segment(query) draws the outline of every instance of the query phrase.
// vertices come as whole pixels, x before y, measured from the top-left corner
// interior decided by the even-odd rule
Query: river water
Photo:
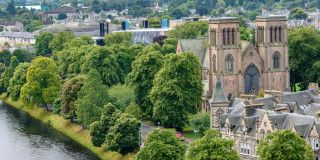
[[[72,140],[66,136],[47,126],[40,121],[35,119],[23,112],[7,104],[0,100],[0,160],[88,160],[95,160],[99,158],[89,150]]]

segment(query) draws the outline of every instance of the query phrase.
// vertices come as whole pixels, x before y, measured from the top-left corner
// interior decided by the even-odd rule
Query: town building
[[[22,23],[18,21],[0,21],[0,26],[1,24],[4,28],[4,31],[13,31],[17,32],[19,31],[23,31],[24,28]]]
[[[0,32],[0,44],[2,44],[2,45],[6,42],[8,42],[10,46],[21,45],[28,45],[35,44],[36,38],[37,33],[23,32],[19,32],[3,31],[4,32]]]

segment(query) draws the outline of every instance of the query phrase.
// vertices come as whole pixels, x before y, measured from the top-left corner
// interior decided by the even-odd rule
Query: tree
[[[59,51],[63,50],[63,44],[66,42],[71,40],[75,38],[75,36],[73,32],[69,31],[62,31],[58,32],[55,36],[54,34],[54,37],[50,43],[49,46],[52,50],[52,51],[57,50],[55,51]]]
[[[186,16],[188,15],[181,10],[182,9],[176,8],[172,10],[171,9],[170,15],[171,17],[175,17],[176,19],[180,19],[185,16]]]
[[[215,159],[227,160],[231,159],[236,160],[240,160],[240,158],[237,152],[233,147],[234,146],[234,142],[232,139],[228,139],[220,138],[220,132],[215,130],[209,130],[205,131],[205,136],[200,139],[197,140],[190,144],[190,147],[188,148],[187,157],[188,160],[196,159],[217,160]]]
[[[108,92],[110,96],[110,102],[116,106],[116,108],[120,110],[121,111],[125,111],[126,108],[130,103],[135,101],[134,91],[130,88],[126,87],[125,85],[117,84],[118,85],[113,85],[108,91]]]
[[[72,78],[65,83],[62,91],[61,98],[61,114],[64,118],[73,120],[76,116],[76,109],[75,102],[78,98],[78,93],[83,86],[86,79],[86,76],[82,75],[79,75],[79,76]]]
[[[269,159],[303,159],[310,160],[314,159],[312,150],[311,146],[306,144],[306,140],[302,139],[298,134],[289,130],[278,130],[278,131],[267,134],[266,138],[260,140],[260,142],[258,146],[257,152],[260,156],[260,159],[264,160]]]
[[[19,62],[23,63],[24,62],[31,62],[32,58],[31,54],[28,50],[24,49],[19,49],[15,50],[12,54],[12,56],[16,56],[19,61]]]
[[[132,40],[133,34],[130,32],[114,32],[116,33],[107,34],[105,37],[104,42],[105,40],[105,45],[107,46],[111,46],[113,44],[122,44],[126,46],[130,45],[134,42]]]
[[[121,114],[121,112],[114,107],[111,103],[108,103],[108,104],[104,106],[101,116],[100,120],[98,121],[96,121],[90,125],[90,129],[91,141],[94,146],[99,147],[105,142],[106,136],[109,131],[111,126],[114,126],[115,122],[120,118]]]
[[[149,95],[151,90],[153,86],[153,81],[156,73],[162,68],[163,64],[163,58],[162,54],[157,51],[153,50],[142,53],[139,53],[142,55],[138,55],[136,60],[132,63],[132,71],[128,74],[126,82],[128,85],[134,89],[136,99],[137,103],[141,108],[141,110],[150,114],[152,113],[152,103],[151,103]],[[148,48],[146,46],[146,48],[144,50]]]
[[[141,124],[138,120],[131,115],[126,114],[122,114],[121,116],[110,129],[107,135],[106,136],[105,144],[107,149],[111,151],[117,151],[121,153],[122,154],[126,154],[130,152],[134,151],[139,148],[139,131]]]
[[[6,9],[7,13],[9,13],[11,15],[15,15],[16,13],[15,4],[14,0],[11,0]]]
[[[0,81],[2,93],[7,91],[7,89],[9,86],[9,82],[11,78],[12,78],[16,68],[19,64],[19,60],[14,56],[12,57],[11,58],[11,59],[9,67],[5,69],[5,72],[1,75],[1,79]]]
[[[156,74],[153,87],[150,94],[151,99],[153,106],[154,104],[153,112],[155,120],[162,123],[165,127],[173,127],[182,132],[182,128],[188,120],[188,114],[195,114],[200,107],[202,101],[201,97],[203,93],[203,89],[202,84],[199,78],[201,76],[200,67],[200,62],[198,58],[194,53],[190,52],[184,52],[181,54],[172,54],[166,55],[164,63],[164,67]]]
[[[141,110],[138,105],[134,102],[131,102],[129,106],[126,108],[125,113],[133,115],[138,121],[141,113]]]
[[[150,133],[147,136],[147,138],[143,148],[141,149],[135,157],[136,160],[143,160],[147,159],[158,160],[171,160],[173,159],[178,160],[182,160],[185,154],[187,147],[185,143],[179,140],[172,131],[168,130],[162,130],[158,129],[160,130],[154,130]]]
[[[40,103],[44,105],[48,104],[52,104],[57,97],[58,97],[61,83],[59,75],[57,73],[57,67],[55,63],[50,58],[44,57],[37,57],[32,63],[32,65],[28,68],[27,77],[27,81],[21,89],[20,98],[26,107],[27,106],[32,106]]]
[[[94,44],[94,40],[89,36],[85,34],[81,36],[80,35],[80,39],[81,39],[87,42],[89,44],[87,45],[91,45]]]
[[[199,134],[202,136],[206,130],[210,129],[210,112],[205,112],[207,113],[200,113],[190,116],[189,121],[190,124],[192,128],[197,129],[195,130],[199,130]]]
[[[320,35],[316,33],[316,29],[313,27],[299,27],[291,31],[289,29],[288,35],[289,57],[290,74],[291,88],[293,88],[293,91],[296,91],[296,83],[300,83],[299,87],[302,89],[306,89],[309,83],[310,82],[314,82],[319,80],[320,75],[316,68],[317,66],[315,62],[319,59],[320,43]]]
[[[148,19],[149,23],[149,28],[161,28],[161,20],[156,18],[150,18]]]
[[[218,0],[218,3],[216,4],[216,8],[225,8],[226,6],[226,4],[224,0]]]
[[[7,89],[11,99],[14,101],[17,101],[19,99],[20,95],[20,91],[22,87],[26,82],[27,70],[31,65],[31,63],[20,63],[18,67],[15,70],[12,77],[9,82],[9,86],[8,89]]]
[[[78,8],[78,0],[72,0],[71,3],[71,7],[74,8]]]
[[[24,29],[25,29],[25,31],[29,32],[33,32],[37,30],[39,30],[45,27],[43,23],[39,20],[35,20],[33,21],[29,24],[26,25]]]
[[[306,20],[308,18],[308,14],[302,9],[304,8],[297,7],[292,9],[291,8],[289,15],[289,19],[293,19],[302,20],[302,19]]]
[[[173,38],[169,38],[165,40],[164,39],[164,44],[161,49],[161,53],[164,55],[172,53],[176,53],[177,46],[178,40]]]
[[[52,52],[51,48],[49,46],[50,42],[53,40],[54,36],[55,35],[49,32],[43,32],[38,35],[40,36],[36,36],[35,50],[34,52],[35,56],[44,56],[48,54],[51,54]]]
[[[11,58],[12,55],[11,55],[10,51],[6,50],[2,50],[4,51],[0,52],[0,59],[3,63],[5,67],[8,66],[9,66]]]
[[[4,29],[4,26],[2,25],[0,25],[0,31],[1,33]]]
[[[118,83],[119,81],[119,76],[117,72],[119,67],[116,57],[114,53],[110,48],[103,46],[96,46],[92,48],[92,49],[82,60],[81,72],[84,74],[88,73],[90,70],[94,69],[98,71],[101,75],[104,84],[108,86],[111,86]]]
[[[102,82],[101,77],[98,71],[94,69],[87,74],[87,78],[84,82],[83,86],[82,87],[78,93],[78,99],[74,102],[77,106],[77,108],[76,112],[78,121],[84,126],[88,126],[89,125],[93,122],[99,120],[99,118],[101,114],[102,107],[108,102],[109,97],[107,92],[107,88]]]
[[[59,12],[58,17],[59,20],[63,20],[67,18],[67,17],[66,13],[60,13]]]
[[[175,29],[170,30],[168,34],[169,39],[170,38],[179,39],[191,39],[199,37],[205,37],[207,33],[208,29],[208,27],[207,22],[203,21],[196,21],[194,22],[187,22],[181,25],[178,25],[173,28]]]

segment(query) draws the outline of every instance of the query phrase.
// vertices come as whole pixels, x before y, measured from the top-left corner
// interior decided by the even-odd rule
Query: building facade
[[[227,17],[217,18],[209,20],[209,31],[208,35],[209,53],[210,68],[209,75],[209,93],[212,93],[216,80],[219,78],[223,84],[225,93],[229,98],[231,95],[238,96],[241,94],[257,94],[261,90],[271,90],[290,91],[290,83],[288,57],[287,26],[286,17],[282,16],[258,16],[256,20],[255,39],[248,42],[242,41],[240,39],[239,18],[233,17]]]

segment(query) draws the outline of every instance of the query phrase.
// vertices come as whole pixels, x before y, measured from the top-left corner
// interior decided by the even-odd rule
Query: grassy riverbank
[[[59,116],[47,111],[43,108],[35,106],[36,107],[32,108],[23,107],[23,103],[20,101],[13,101],[9,98],[6,98],[6,93],[1,95],[0,94],[0,99],[16,108],[22,110],[30,115],[35,118],[40,120],[45,123],[50,123],[50,126],[71,138],[89,149],[96,154],[102,159],[107,160],[129,160],[133,158],[134,154],[129,154],[124,156],[119,153],[115,152],[112,152],[107,150],[103,147],[97,148],[99,147],[94,147],[91,143],[91,139],[89,131],[90,130],[84,129],[79,125],[71,122]]]

